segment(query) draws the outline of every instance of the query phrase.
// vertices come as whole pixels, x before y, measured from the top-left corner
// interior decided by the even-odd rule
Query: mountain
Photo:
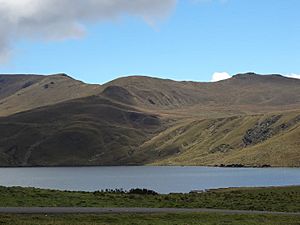
[[[136,105],[141,107],[160,110],[163,109],[179,109],[198,106],[215,107],[220,107],[232,109],[235,106],[246,111],[261,111],[281,109],[293,109],[300,105],[300,80],[284,77],[280,75],[272,75],[264,76],[251,73],[246,74],[240,74],[233,76],[233,78],[217,82],[182,82],[146,77],[137,76],[121,78],[105,84],[104,86],[116,86],[124,88],[130,92]],[[201,110],[193,109],[197,113]]]
[[[46,76],[36,75],[0,75],[0,116],[4,116],[31,109],[47,105],[49,105],[73,99],[89,96],[99,92],[101,85],[87,85],[80,81],[75,80],[65,74],[57,74],[55,75]]]
[[[20,113],[10,116],[0,118],[1,141],[0,139],[1,159],[2,165],[22,166],[47,165],[116,165],[124,163],[130,163],[130,156],[137,146],[141,145],[146,139],[154,135],[164,128],[164,121],[154,115],[138,111],[128,106],[122,105],[100,97],[94,96],[73,100]]]
[[[203,82],[177,81],[141,76],[122,77],[102,85],[92,85],[83,83],[63,74],[45,76],[37,75],[0,75],[0,146],[0,166],[52,166],[91,165],[141,165],[145,164],[166,165],[270,166],[300,166],[300,80],[276,75],[260,75],[253,73],[246,74],[238,74],[229,79],[217,82]]]

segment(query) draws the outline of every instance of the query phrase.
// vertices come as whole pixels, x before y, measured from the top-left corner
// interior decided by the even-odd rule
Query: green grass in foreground
[[[196,208],[210,208],[227,209],[250,210],[300,212],[300,185],[293,187],[252,188],[240,188],[212,190],[208,192],[191,194],[148,195],[116,193],[88,192],[75,192],[48,190],[29,188],[11,187],[13,188],[0,187],[0,206],[5,207],[12,206],[47,206],[51,207],[60,206],[70,207],[74,206],[83,207],[156,207],[161,208],[165,207]]]
[[[92,225],[257,225],[261,224],[268,225],[296,225],[300,224],[300,216],[283,216],[261,215],[231,215],[207,213],[195,213],[191,214],[187,213],[181,214],[146,214],[124,214],[88,215],[10,215],[0,215],[0,224],[11,225],[83,225],[87,224]]]

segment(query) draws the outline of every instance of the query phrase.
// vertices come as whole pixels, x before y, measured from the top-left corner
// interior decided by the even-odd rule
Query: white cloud
[[[218,2],[224,4],[228,2],[230,0],[190,0],[191,3],[196,3],[194,4],[203,3],[209,3]]]
[[[81,38],[85,33],[85,24],[93,22],[113,21],[120,18],[125,15],[129,15],[139,17],[150,24],[154,24],[159,20],[167,16],[176,4],[177,0],[89,0],[0,0],[0,60],[6,57],[10,52],[14,41],[19,39],[28,38],[36,38],[44,40],[58,40],[72,38]]]
[[[292,73],[293,74],[284,75],[287,77],[293,78],[300,79],[300,74],[296,74]]]
[[[211,81],[214,82],[227,79],[231,78],[231,75],[226,72],[215,72],[212,76],[212,77]]]

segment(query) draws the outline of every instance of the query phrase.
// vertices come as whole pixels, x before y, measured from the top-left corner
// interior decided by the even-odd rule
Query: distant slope
[[[300,166],[300,80],[276,75],[259,75],[251,73],[237,75],[229,79],[213,83],[193,82],[183,82],[140,76],[120,78],[103,85],[91,85],[83,83],[63,74],[48,76],[0,76],[3,81],[0,85],[0,116],[0,165],[12,166],[99,165],[140,165],[144,164],[175,165],[223,165],[239,164],[250,166]]]
[[[125,104],[146,110],[151,110],[170,113],[185,116],[190,115],[194,116],[200,114],[205,116],[216,111],[221,112],[214,116],[220,116],[247,113],[269,112],[295,109],[300,107],[300,80],[276,75],[266,75],[264,76],[251,73],[239,74],[229,79],[217,82],[194,82],[186,81],[180,82],[171,80],[140,76],[135,76],[120,78],[107,83],[103,85],[96,85],[86,84],[80,81],[75,80],[64,74],[60,74],[48,76],[32,75],[0,75],[0,116],[4,116],[39,107],[78,98],[94,95],[98,95]]]
[[[276,110],[293,109],[300,106],[300,79],[289,78],[278,75],[272,75],[264,76],[251,73],[246,74],[239,74],[229,79],[217,82],[180,82],[169,80],[138,76],[120,78],[104,85],[109,86],[121,87],[130,93],[132,101],[135,105],[152,109],[166,110],[187,108],[188,113],[200,111],[202,110],[196,106],[218,108],[222,107],[234,109],[236,107],[243,111],[269,111]]]
[[[27,110],[68,100],[92,95],[100,92],[100,85],[92,85],[84,84],[83,82],[75,80],[64,74],[59,74],[48,76],[32,75],[12,75],[0,76],[0,81],[4,79],[4,82],[0,82],[0,96],[0,116],[4,116]]]

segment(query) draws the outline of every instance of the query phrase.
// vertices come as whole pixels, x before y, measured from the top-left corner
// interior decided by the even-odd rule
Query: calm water
[[[145,166],[143,167],[94,167],[40,168],[0,168],[0,185],[5,186],[25,186],[65,190],[75,190],[92,191],[96,190],[122,188],[126,190],[133,188],[147,188],[161,193],[180,192],[188,192],[192,190],[201,190],[213,188],[248,186],[271,186],[294,185],[300,185],[300,169],[294,168],[265,168],[261,169],[241,168],[220,168],[198,167],[151,167]]]

